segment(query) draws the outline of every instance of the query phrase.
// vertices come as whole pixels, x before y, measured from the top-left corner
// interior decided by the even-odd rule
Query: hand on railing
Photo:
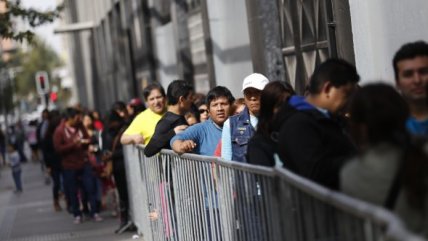
[[[172,148],[176,153],[181,154],[185,153],[192,152],[195,147],[196,147],[196,143],[192,140],[177,140],[173,142]]]

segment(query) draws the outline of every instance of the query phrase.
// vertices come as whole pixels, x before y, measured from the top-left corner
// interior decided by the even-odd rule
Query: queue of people
[[[398,214],[411,231],[428,236],[428,187],[426,182],[428,173],[427,137],[428,133],[428,44],[422,41],[405,44],[397,51],[392,62],[395,73],[395,87],[380,82],[359,87],[360,77],[355,66],[341,59],[328,59],[316,67],[307,84],[307,93],[302,96],[297,95],[290,84],[269,79],[260,73],[251,73],[242,80],[242,98],[235,99],[229,89],[223,86],[214,87],[205,96],[196,92],[186,80],[173,80],[165,91],[158,83],[149,84],[143,91],[144,102],[137,98],[126,104],[120,101],[113,103],[106,119],[102,120],[97,113],[87,113],[78,108],[67,108],[62,115],[57,111],[43,112],[42,122],[27,135],[32,148],[32,159],[39,159],[38,148],[53,182],[53,201],[55,210],[60,211],[59,196],[63,192],[76,224],[80,224],[85,214],[94,221],[103,221],[101,216],[105,195],[115,188],[118,192],[118,208],[120,219],[117,234],[133,227],[129,217],[129,201],[123,150],[123,145],[145,144],[144,154],[150,158],[164,149],[171,149],[179,154],[190,153],[208,156],[219,156],[226,160],[266,166],[278,166],[290,170],[323,186],[384,207]],[[0,146],[1,156],[8,150],[17,192],[22,192],[20,163],[26,161],[22,154],[21,140],[12,140],[14,144],[7,148]],[[14,138],[19,139],[22,135],[16,134]],[[18,132],[15,128],[8,131]]]
[[[427,97],[428,69],[428,44],[422,41],[405,44],[396,54],[393,61],[396,81],[396,88],[381,82],[359,86],[360,77],[355,66],[341,59],[328,59],[316,67],[308,82],[306,95],[297,96],[291,86],[279,81],[270,81],[260,73],[253,73],[244,78],[242,91],[245,105],[241,112],[235,114],[232,108],[235,99],[226,87],[218,86],[208,92],[205,103],[198,105],[200,115],[208,113],[208,119],[196,124],[185,123],[183,115],[193,94],[187,86],[172,99],[175,80],[168,88],[169,109],[159,108],[155,115],[159,121],[136,119],[125,133],[132,134],[132,139],[124,135],[121,140],[122,144],[147,144],[145,155],[153,156],[162,148],[173,149],[177,154],[191,153],[209,156],[219,156],[227,160],[267,166],[282,166],[325,187],[383,206],[395,212],[402,218],[409,229],[420,234],[428,234],[427,223],[427,171],[428,156],[425,150],[428,127],[428,101]],[[152,96],[159,99],[158,107],[164,107],[164,92],[158,91]],[[140,131],[133,131],[137,125]]]

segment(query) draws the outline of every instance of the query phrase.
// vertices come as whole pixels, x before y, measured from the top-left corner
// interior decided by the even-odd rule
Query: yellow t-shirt
[[[135,118],[126,130],[125,130],[124,134],[126,135],[130,135],[141,134],[144,138],[144,144],[147,145],[154,133],[156,125],[157,125],[158,121],[162,118],[163,114],[158,114],[149,109],[146,109],[146,110],[136,116]]]

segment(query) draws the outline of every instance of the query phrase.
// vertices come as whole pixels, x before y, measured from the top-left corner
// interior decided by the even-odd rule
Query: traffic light
[[[49,82],[48,75],[46,71],[40,71],[36,73],[35,78],[36,82],[36,86],[38,94],[43,95],[49,93]]]
[[[40,75],[39,77],[39,81],[40,87],[41,89],[45,89],[45,80],[43,75]]]

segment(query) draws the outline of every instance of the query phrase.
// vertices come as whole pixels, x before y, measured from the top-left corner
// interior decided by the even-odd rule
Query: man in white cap
[[[261,92],[270,81],[263,75],[258,73],[253,73],[245,78],[243,82],[243,86],[242,90],[244,95],[245,103],[246,107],[241,113],[231,117],[224,123],[222,134],[222,139],[221,157],[227,160],[232,160],[240,162],[247,162],[246,156],[248,143],[250,139],[254,134],[258,121],[258,116],[260,109],[260,98]]]

